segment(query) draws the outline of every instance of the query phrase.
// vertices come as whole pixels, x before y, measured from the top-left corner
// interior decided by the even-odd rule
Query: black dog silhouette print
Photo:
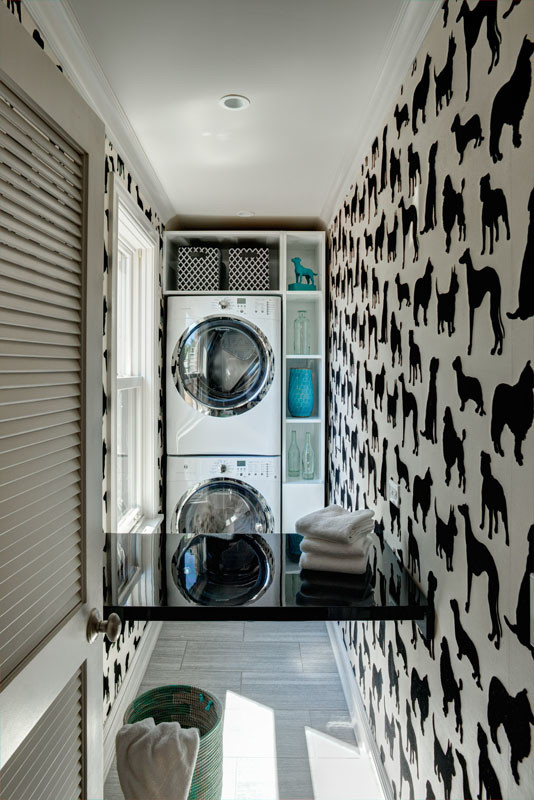
[[[463,196],[463,192],[465,187],[465,179],[462,177],[461,186],[461,191],[458,192],[454,189],[450,175],[447,175],[444,180],[442,214],[443,229],[446,235],[446,252],[449,253],[451,242],[451,233],[455,223],[457,222],[458,228],[458,241],[465,240],[466,230]]]
[[[528,649],[529,649],[534,659],[534,647],[530,641],[530,583],[532,571],[532,565],[534,562],[534,525],[532,525],[529,530],[527,537],[529,547],[527,557],[526,565],[519,589],[516,611],[516,622],[512,624],[505,614],[504,618],[508,627],[517,638],[521,644]]]
[[[511,747],[510,763],[515,782],[520,785],[518,769],[518,763],[526,758],[531,752],[531,736],[530,725],[534,726],[534,718],[528,697],[527,689],[523,689],[514,696],[510,695],[500,680],[495,675],[491,680],[489,688],[488,713],[488,720],[491,738],[498,752],[501,753],[498,737],[499,726],[503,726]]]
[[[405,207],[403,197],[401,197],[398,206],[401,210],[402,231],[403,243],[403,254],[402,269],[405,265],[406,240],[411,230],[412,240],[414,251],[413,261],[418,260],[419,248],[417,230],[418,225],[417,218],[417,209],[413,204],[408,207]]]
[[[398,396],[398,388],[397,383],[395,380],[393,391],[390,395],[386,385],[387,405],[387,422],[392,424],[395,429],[396,425],[397,408]]]
[[[409,189],[408,195],[409,197],[413,196],[417,185],[417,181],[421,182],[421,174],[419,154],[413,150],[411,142],[407,149],[408,161]]]
[[[427,179],[427,188],[425,202],[425,221],[424,226],[420,233],[424,234],[434,229],[437,223],[436,210],[436,188],[437,184],[435,163],[438,147],[437,141],[430,146],[428,159],[429,165]]]
[[[397,328],[394,311],[391,315],[390,336],[390,343],[392,354],[392,368],[395,364],[395,358],[397,358],[400,367],[402,364],[402,344],[401,337],[402,321]]]
[[[451,800],[452,780],[456,773],[451,741],[448,741],[446,751],[444,751],[436,733],[434,712],[432,716],[432,721],[434,736],[434,770],[439,782],[444,784],[444,796],[445,800]]]
[[[408,700],[406,700],[405,708],[406,710],[406,730],[408,754],[410,764],[416,763],[417,777],[419,778],[418,750],[417,739],[412,720],[412,714],[410,704]]]
[[[403,432],[402,445],[404,448],[405,438],[405,432],[407,419],[411,414],[412,420],[413,439],[414,441],[413,454],[417,456],[419,448],[418,425],[418,412],[416,399],[414,394],[410,392],[406,389],[404,376],[402,373],[399,377],[399,382],[401,385],[401,391],[403,422]]]
[[[448,642],[446,638],[442,636],[441,643],[440,670],[441,682],[443,694],[443,712],[447,717],[449,704],[452,703],[454,708],[456,720],[456,732],[460,734],[460,742],[463,742],[463,723],[461,711],[461,697],[460,693],[464,687],[461,678],[456,681],[452,667]]]
[[[465,655],[471,664],[473,671],[472,676],[475,681],[478,688],[482,689],[479,660],[477,651],[473,642],[461,624],[458,601],[451,598],[450,603],[454,618],[454,627],[457,646],[457,657],[459,661]]]
[[[512,319],[517,319],[526,320],[534,315],[534,189],[531,190],[528,205],[529,221],[526,246],[523,258],[518,294],[518,308],[513,312],[508,312],[507,316]]]
[[[500,513],[505,531],[505,543],[509,546],[509,537],[507,507],[506,499],[503,488],[499,481],[492,475],[491,468],[491,456],[482,450],[480,466],[482,477],[482,507],[480,528],[484,530],[485,524],[485,512],[488,511],[489,531],[488,538],[491,539],[493,534],[493,528],[495,525],[495,533],[498,533],[498,516]]]
[[[443,98],[445,98],[448,107],[453,93],[452,85],[453,77],[453,68],[454,54],[456,50],[456,44],[454,36],[451,34],[449,38],[447,58],[445,65],[437,75],[434,67],[435,95],[435,108],[437,117],[443,105]]]
[[[439,293],[437,278],[436,279],[437,315],[437,330],[438,334],[444,332],[446,324],[449,338],[455,332],[455,319],[456,297],[459,288],[459,284],[455,268],[453,267],[448,291],[444,293]]]
[[[371,198],[374,198],[374,205],[375,207],[374,214],[376,217],[377,211],[377,179],[375,174],[370,174],[368,169],[366,173],[367,188],[368,198],[369,198],[368,205],[368,223],[370,223]]]
[[[399,628],[399,623],[396,619],[394,622],[395,632],[395,652],[396,656],[400,656],[403,662],[404,671],[406,675],[408,675],[407,654],[406,647],[400,635]]]
[[[475,404],[475,412],[481,415],[485,415],[481,384],[477,378],[466,376],[463,372],[461,359],[458,355],[452,363],[452,368],[456,373],[458,394],[461,402],[460,411],[464,411],[466,403],[471,399]]]
[[[477,41],[482,23],[486,18],[487,37],[491,52],[491,59],[488,74],[499,61],[501,35],[497,23],[497,0],[480,0],[475,7],[471,10],[466,0],[463,1],[456,19],[456,23],[463,19],[464,32],[467,60],[467,77],[466,102],[469,98],[470,88],[471,54]]]
[[[373,698],[376,693],[377,701],[377,708],[380,709],[380,704],[382,697],[383,679],[382,670],[377,668],[375,664],[373,664],[372,671],[372,688]]]
[[[379,340],[380,343],[387,344],[388,342],[388,301],[387,297],[388,293],[389,283],[386,279],[383,286],[382,314],[381,321],[381,328]]]
[[[387,457],[388,441],[384,436],[382,443],[382,460],[380,476],[379,489],[379,493],[385,501],[387,498]]]
[[[401,729],[399,722],[396,719],[397,730],[398,728],[399,744],[400,779],[399,791],[399,795],[402,796],[402,788],[403,780],[407,782],[409,789],[409,800],[415,800],[413,781],[409,765],[404,752]]]
[[[416,668],[413,667],[411,673],[411,682],[410,695],[412,710],[416,715],[416,702],[419,708],[419,712],[421,732],[424,736],[424,723],[428,716],[429,712],[429,700],[431,695],[429,687],[428,675],[421,679]]]
[[[400,147],[398,157],[395,154],[394,148],[391,148],[390,157],[390,178],[391,196],[392,202],[394,201],[395,189],[397,188],[400,193],[402,190],[401,163],[400,159],[401,153]]]
[[[482,799],[482,790],[484,787],[486,800],[499,800],[503,797],[496,772],[490,761],[488,751],[488,739],[486,734],[480,723],[477,723],[477,741],[479,748],[479,759],[478,763],[479,777],[479,789],[477,797]]]
[[[407,567],[413,576],[417,575],[420,581],[421,578],[420,561],[419,547],[413,532],[413,523],[410,517],[408,517],[408,560]]]
[[[443,419],[444,424],[442,441],[443,445],[443,453],[446,467],[445,472],[445,482],[448,487],[451,479],[451,469],[456,464],[458,472],[458,486],[465,493],[466,479],[464,457],[464,443],[466,436],[466,432],[464,428],[461,439],[457,434],[455,430],[451,411],[450,407],[446,407]]]
[[[417,122],[417,118],[419,111],[421,111],[422,121],[423,125],[426,121],[426,106],[430,82],[430,71],[431,57],[427,52],[422,75],[414,91],[412,106],[412,130],[414,135],[418,133]]]
[[[421,435],[435,445],[437,442],[437,374],[439,366],[439,360],[436,356],[431,359],[429,370],[429,386],[425,414],[425,428],[421,431]]]
[[[413,296],[413,312],[415,325],[419,327],[419,322],[418,318],[419,308],[423,309],[423,324],[427,326],[427,313],[432,291],[432,280],[433,266],[429,258],[427,262],[423,276],[417,279],[415,284]]]
[[[469,311],[469,335],[468,356],[472,350],[473,327],[474,323],[474,313],[481,305],[487,292],[490,296],[490,316],[494,337],[494,341],[491,353],[501,355],[505,333],[501,313],[501,285],[497,272],[489,265],[477,271],[474,267],[469,248],[467,248],[459,259],[459,263],[465,265],[466,269]]]
[[[389,126],[385,125],[383,130],[382,139],[382,156],[381,160],[380,181],[380,187],[377,194],[380,194],[387,186],[387,137],[388,127]]]
[[[451,128],[451,130],[455,135],[456,148],[460,156],[459,164],[462,164],[465,150],[469,141],[474,141],[475,148],[480,146],[484,138],[482,131],[480,118],[477,113],[471,117],[467,122],[462,124],[458,112],[454,118]]]
[[[397,289],[397,297],[399,304],[399,311],[401,310],[402,304],[404,301],[408,307],[411,305],[409,283],[402,283],[400,279],[400,273],[396,273],[395,282]]]
[[[384,732],[385,738],[389,746],[390,758],[393,758],[394,747],[394,743],[396,736],[394,716],[392,712],[391,720],[389,719],[386,711],[385,710],[384,719]]]
[[[512,142],[515,148],[520,147],[521,143],[520,125],[524,114],[526,103],[530,93],[532,78],[531,57],[534,52],[534,43],[525,36],[518,56],[515,68],[509,80],[498,91],[493,102],[490,119],[490,127],[489,150],[494,163],[500,161],[503,157],[499,148],[502,129],[505,124],[512,126]]]
[[[392,643],[389,640],[388,647],[388,667],[389,689],[389,694],[390,698],[395,690],[395,700],[397,708],[397,713],[399,710],[399,685],[398,681],[399,677],[399,672],[396,668],[393,651]]]
[[[380,252],[380,260],[383,256],[383,250],[385,231],[385,213],[386,212],[382,211],[382,215],[380,223],[375,232],[374,251],[375,263],[379,262],[378,261],[378,252]]]
[[[422,478],[418,475],[414,476],[413,489],[412,509],[416,523],[418,520],[417,509],[420,508],[422,516],[422,523],[423,529],[426,533],[426,519],[431,503],[431,487],[433,483],[429,467]]]
[[[457,530],[456,519],[453,506],[449,505],[449,517],[447,523],[439,517],[436,498],[434,501],[434,506],[436,521],[436,555],[441,558],[445,555],[446,567],[447,571],[453,572],[454,539],[457,535]]]
[[[502,627],[499,612],[499,578],[495,562],[488,548],[474,536],[472,529],[467,505],[463,504],[457,507],[464,518],[465,528],[467,576],[467,599],[464,610],[469,614],[473,574],[478,577],[486,573],[488,580],[488,603],[492,627],[487,639],[494,642],[497,650],[500,646],[500,641],[502,634]]]
[[[481,254],[484,254],[486,243],[486,228],[489,228],[489,235],[490,241],[489,254],[493,254],[493,249],[494,241],[499,241],[499,218],[501,218],[505,226],[508,240],[510,239],[510,231],[506,198],[502,189],[498,188],[494,189],[491,188],[489,172],[480,179],[480,199],[482,202],[482,249]]]
[[[397,104],[394,111],[394,115],[396,124],[397,134],[398,138],[400,138],[401,129],[403,125],[408,125],[409,121],[409,116],[408,107],[405,103],[400,110],[398,104]]]
[[[422,380],[421,357],[420,348],[414,340],[414,334],[413,330],[410,330],[408,335],[409,343],[409,382],[415,384],[418,377],[421,382]]]
[[[512,386],[502,383],[497,386],[494,392],[492,404],[491,437],[497,454],[504,456],[504,451],[501,444],[501,437],[504,427],[508,426],[514,437],[514,456],[520,467],[523,463],[522,444],[532,424],[534,417],[534,401],[533,397],[534,381],[534,373],[529,360],[523,370],[516,384]]]
[[[521,2],[521,0],[511,0],[510,4],[507,10],[503,15],[503,19],[505,19],[511,14],[515,7],[519,5]]]

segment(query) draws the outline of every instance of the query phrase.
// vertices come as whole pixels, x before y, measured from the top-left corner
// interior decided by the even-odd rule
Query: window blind
[[[84,187],[84,156],[51,125],[0,81],[0,674],[4,680],[82,600],[82,559],[83,555],[81,474],[82,460],[82,258]],[[76,746],[67,736],[64,747]],[[36,797],[53,797],[38,790]]]

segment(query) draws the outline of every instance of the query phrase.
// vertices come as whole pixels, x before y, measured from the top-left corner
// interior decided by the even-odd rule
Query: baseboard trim
[[[105,780],[113,763],[115,755],[115,740],[118,730],[122,727],[124,714],[128,706],[136,697],[158,638],[162,626],[162,622],[149,622],[142,636],[131,667],[126,674],[118,696],[104,725],[104,743],[103,747],[104,765],[104,780]]]
[[[384,800],[395,800],[391,784],[380,757],[378,746],[372,733],[358,684],[353,673],[349,657],[343,642],[340,627],[336,622],[328,621],[326,624],[347,705],[357,740],[363,737],[365,745],[374,765],[383,792]]]

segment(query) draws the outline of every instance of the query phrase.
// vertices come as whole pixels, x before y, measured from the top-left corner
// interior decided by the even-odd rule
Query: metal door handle
[[[112,613],[107,620],[103,621],[97,608],[93,608],[90,613],[87,625],[86,632],[88,642],[91,643],[96,639],[99,633],[104,633],[110,642],[116,642],[121,632],[122,622],[120,618],[116,613]]]

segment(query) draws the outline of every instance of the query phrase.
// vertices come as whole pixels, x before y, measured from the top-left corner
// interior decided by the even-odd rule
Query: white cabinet
[[[271,294],[281,296],[283,311],[283,362],[280,366],[282,379],[282,533],[293,533],[295,520],[300,516],[324,505],[325,497],[325,414],[326,392],[325,367],[325,232],[275,231],[177,231],[165,233],[164,242],[164,294]],[[234,247],[267,247],[269,252],[269,290],[231,292],[224,288],[208,292],[198,290],[183,292],[175,290],[178,283],[178,247],[219,247],[223,263],[227,268],[230,249]],[[289,413],[288,400],[290,369],[311,369],[314,398],[312,413],[306,417],[294,417]],[[292,431],[296,431],[296,440],[302,457],[307,432],[315,454],[315,466],[313,479],[304,479],[301,472],[299,477],[288,477],[287,452],[290,444]],[[305,311],[310,323],[310,352],[297,355],[294,345],[294,323],[299,311]],[[221,272],[221,287],[227,286],[224,266]]]

